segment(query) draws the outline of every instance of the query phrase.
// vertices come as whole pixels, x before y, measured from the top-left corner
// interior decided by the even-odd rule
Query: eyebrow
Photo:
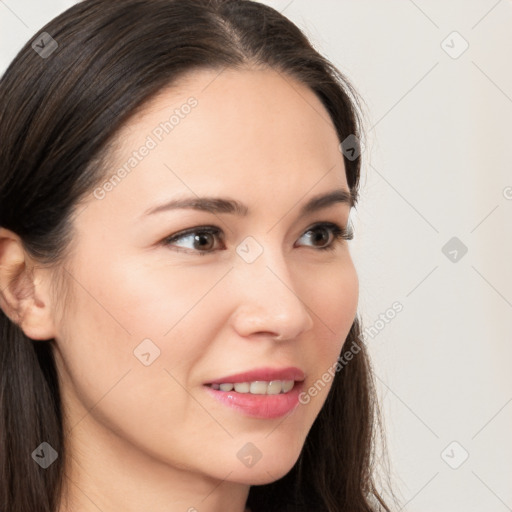
[[[232,214],[240,216],[247,216],[250,211],[246,205],[234,199],[229,198],[215,197],[208,196],[206,197],[188,197],[175,199],[149,209],[144,212],[142,216],[147,216],[166,211],[177,209],[191,209],[213,213],[213,214],[222,213]],[[300,215],[304,215],[332,205],[338,203],[346,204],[350,206],[354,205],[353,197],[351,193],[344,189],[335,189],[335,190],[312,197],[300,210]]]

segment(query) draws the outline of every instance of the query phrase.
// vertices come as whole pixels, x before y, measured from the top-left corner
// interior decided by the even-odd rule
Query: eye
[[[218,228],[213,226],[200,226],[202,227],[197,227],[172,235],[162,241],[165,246],[175,245],[174,242],[181,240],[189,240],[189,245],[188,249],[195,251],[200,255],[204,255],[214,251],[213,247],[215,241],[215,237],[223,232]],[[188,251],[182,251],[182,249],[177,248],[176,250],[180,252],[190,252]]]
[[[161,242],[164,246],[168,246],[179,252],[194,252],[199,255],[205,255],[213,252],[218,249],[215,244],[217,237],[222,238],[223,233],[221,229],[214,226],[198,226],[179,233],[174,234],[166,238]],[[322,245],[321,247],[315,246],[316,250],[334,250],[338,244],[345,240],[351,240],[353,236],[352,228],[342,228],[338,224],[327,222],[319,223],[309,228],[301,237],[310,240],[315,244],[319,241]],[[184,248],[176,243],[178,241],[186,241],[189,246]]]
[[[349,240],[353,239],[353,231],[351,226],[344,228],[334,223],[324,223],[326,222],[314,225],[307,230],[302,237],[307,237],[311,240],[316,243],[317,241],[326,243],[324,245],[316,248],[319,250],[332,250],[336,249],[337,245],[344,240]]]

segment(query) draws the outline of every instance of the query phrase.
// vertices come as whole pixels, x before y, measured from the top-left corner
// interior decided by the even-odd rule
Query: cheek
[[[92,257],[79,266],[80,271],[75,278],[75,294],[78,298],[74,314],[68,314],[68,323],[72,324],[74,333],[77,325],[80,330],[96,331],[100,337],[111,339],[114,345],[116,340],[129,339],[129,344],[121,347],[124,353],[131,345],[132,349],[144,339],[159,340],[165,344],[194,313],[196,307],[214,286],[223,273],[200,267],[184,268],[178,265],[152,264],[141,264],[139,260],[126,257],[97,261]]]
[[[93,419],[123,439],[156,457],[162,457],[164,453],[178,460],[186,460],[192,449],[184,439],[195,430],[202,432],[212,428],[211,419],[184,391],[192,366],[204,353],[204,346],[209,340],[204,328],[207,323],[198,322],[198,310],[203,315],[208,312],[200,301],[219,278],[210,273],[201,279],[190,280],[191,273],[167,270],[154,271],[140,266],[110,262],[100,265],[91,259],[90,266],[82,266],[75,276],[73,308],[67,309],[60,334],[57,362],[62,383],[63,401],[70,412],[71,426],[79,425],[79,429],[87,429]],[[149,365],[144,364],[144,353],[149,353]],[[144,350],[137,350],[144,339]]]
[[[226,270],[213,271],[198,266],[188,269],[177,266],[145,265],[125,257],[104,258],[90,253],[74,265],[72,284],[73,304],[66,311],[60,330],[59,351],[64,359],[68,374],[75,380],[74,387],[81,390],[81,399],[86,407],[92,407],[127,371],[131,372],[127,379],[132,380],[140,377],[141,389],[133,382],[133,397],[154,393],[177,385],[166,371],[180,371],[175,375],[183,384],[187,383],[190,368],[203,356],[212,337],[204,327],[213,325],[215,313],[215,293],[208,296]],[[164,402],[170,402],[169,397],[163,397]]]
[[[317,276],[316,283],[305,296],[312,298],[307,303],[315,320],[316,332],[314,336],[314,343],[305,348],[308,353],[307,361],[314,362],[311,366],[312,370],[305,382],[301,403],[307,407],[311,417],[316,417],[327,397],[337,371],[336,363],[345,346],[346,340],[356,316],[359,294],[359,284],[356,271],[351,261],[345,261],[343,265],[331,270],[327,275],[321,274]]]
[[[356,316],[359,296],[359,285],[357,273],[351,260],[348,256],[346,259],[340,260],[340,264],[315,273],[315,279],[311,279],[306,282],[307,288],[303,293],[308,300],[304,300],[319,329],[324,333],[322,347],[330,353],[338,354]]]

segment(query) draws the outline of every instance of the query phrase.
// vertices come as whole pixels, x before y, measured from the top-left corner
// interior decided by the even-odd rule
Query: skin
[[[299,404],[288,416],[275,419],[255,419],[215,401],[204,389],[203,382],[258,367],[298,366],[306,373],[305,390],[335,363],[357,311],[358,280],[346,240],[334,241],[334,251],[321,251],[304,233],[316,222],[333,222],[346,227],[350,210],[349,204],[338,203],[299,218],[299,207],[314,195],[348,187],[336,132],[325,108],[310,89],[289,77],[268,69],[249,69],[193,72],[171,89],[163,91],[120,131],[118,150],[113,155],[108,178],[143,144],[150,133],[193,95],[199,103],[103,200],[90,195],[76,209],[74,251],[64,265],[68,291],[67,300],[52,291],[50,272],[39,267],[27,286],[31,295],[23,300],[10,288],[2,295],[2,306],[13,318],[19,313],[24,331],[35,340],[53,338],[62,391],[68,447],[66,498],[60,512],[72,511],[243,512],[250,485],[269,483],[285,475],[297,460],[306,437],[325,400],[331,382],[306,405]],[[246,217],[181,209],[143,217],[145,210],[182,195],[230,196],[246,204],[252,213]],[[190,237],[166,246],[162,241],[178,231],[208,225],[220,228],[224,237],[208,238],[215,251],[202,257]],[[28,260],[15,235],[2,229],[3,269]],[[147,367],[134,356],[134,349],[147,337],[160,349],[160,355]],[[250,265],[236,253],[236,247],[250,235],[264,250]],[[263,454],[253,467],[245,467],[236,454],[249,441]]]

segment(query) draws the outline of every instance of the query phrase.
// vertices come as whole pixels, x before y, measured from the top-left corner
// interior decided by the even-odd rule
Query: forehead
[[[125,149],[130,149],[137,137],[152,133],[157,143],[162,142],[166,145],[187,148],[200,145],[205,148],[212,146],[232,149],[226,155],[234,153],[239,149],[247,149],[264,144],[266,149],[276,150],[286,144],[301,153],[313,152],[326,146],[334,146],[336,156],[340,157],[337,136],[331,119],[321,101],[309,87],[284,73],[271,69],[246,69],[196,70],[180,78],[174,85],[159,92],[126,127],[129,133],[121,132],[126,140]],[[191,107],[186,105],[193,102],[195,106]]]
[[[116,151],[111,162],[110,175],[124,166],[123,179],[110,196],[131,198],[145,209],[177,192],[185,192],[197,194],[239,195],[243,192],[247,202],[266,200],[272,195],[299,198],[309,192],[316,193],[332,188],[347,188],[344,164],[336,131],[327,111],[313,91],[290,76],[271,69],[224,70],[196,70],[183,77],[170,87],[159,92],[118,134]]]

